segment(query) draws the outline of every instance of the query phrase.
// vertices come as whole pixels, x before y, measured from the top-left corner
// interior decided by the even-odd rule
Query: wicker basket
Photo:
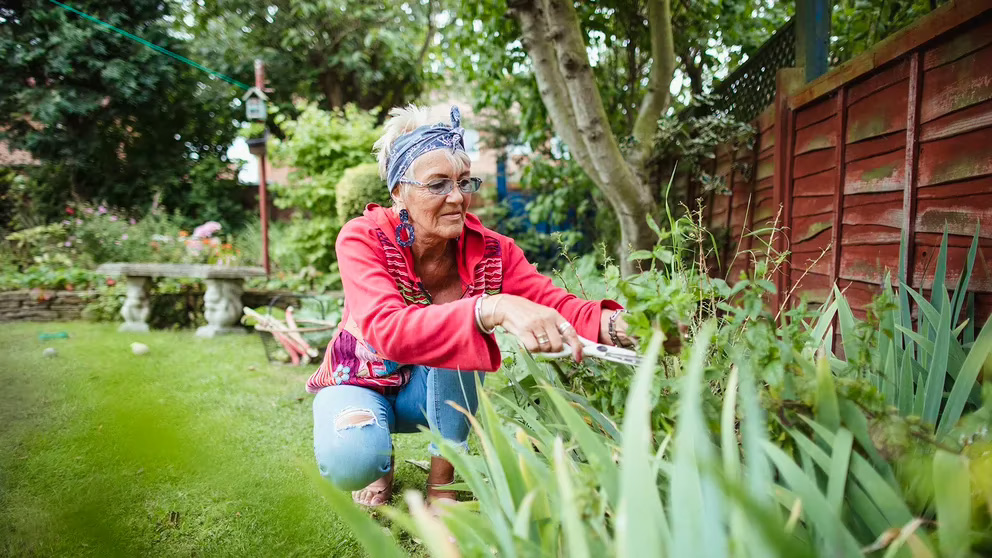
[[[279,333],[291,332],[300,334],[318,353],[315,357],[310,357],[309,364],[319,363],[323,359],[327,344],[326,340],[327,334],[331,332],[336,328],[337,324],[326,320],[327,312],[323,301],[316,297],[304,295],[294,295],[290,298],[299,299],[302,307],[302,301],[306,299],[316,301],[321,319],[296,318],[297,329],[279,329]],[[256,324],[255,329],[260,335],[266,356],[270,363],[281,364],[290,364],[288,356],[281,358],[287,353],[282,345],[275,337],[272,330],[260,324]],[[272,316],[272,310],[284,295],[280,295],[271,299],[268,306],[268,314]],[[305,361],[301,361],[302,366]]]

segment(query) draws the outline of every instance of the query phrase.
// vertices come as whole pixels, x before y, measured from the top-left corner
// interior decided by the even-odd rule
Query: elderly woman
[[[617,302],[583,300],[559,288],[530,264],[514,241],[487,228],[467,210],[482,181],[470,175],[471,162],[465,151],[457,106],[451,109],[451,125],[431,124],[426,110],[412,106],[392,111],[383,136],[376,144],[380,173],[391,194],[392,208],[369,205],[362,216],[349,221],[342,229],[335,244],[345,295],[344,317],[320,367],[307,383],[307,390],[317,394],[313,403],[315,452],[320,473],[339,488],[353,491],[354,501],[367,506],[384,505],[391,497],[394,468],[391,433],[415,432],[425,425],[449,442],[465,447],[469,431],[469,421],[452,403],[473,413],[477,409],[476,379],[499,368],[502,360],[493,333],[497,326],[516,336],[528,350],[538,352],[561,351],[565,342],[574,349],[574,359],[581,359],[577,334],[606,344],[629,344]],[[444,486],[453,482],[453,466],[430,444],[431,461],[427,484],[428,501],[455,496]]]

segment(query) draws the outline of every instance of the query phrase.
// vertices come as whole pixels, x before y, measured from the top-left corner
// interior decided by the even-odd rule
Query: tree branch
[[[417,61],[417,68],[421,68],[435,34],[436,30],[436,26],[434,18],[434,0],[429,0],[427,4],[427,12],[428,30],[423,44],[418,54]]]
[[[567,145],[570,152],[579,164],[598,185],[601,181],[591,161],[588,149],[580,133],[564,78],[559,69],[556,56],[552,45],[548,38],[548,30],[541,2],[532,0],[509,2],[510,12],[516,16],[521,26],[522,42],[532,61],[540,95],[550,116],[555,130]]]
[[[651,40],[652,64],[647,91],[633,129],[633,135],[638,145],[641,162],[647,159],[646,155],[652,146],[654,133],[657,129],[657,121],[669,106],[671,98],[670,89],[675,66],[675,59],[670,0],[648,0],[648,17]]]

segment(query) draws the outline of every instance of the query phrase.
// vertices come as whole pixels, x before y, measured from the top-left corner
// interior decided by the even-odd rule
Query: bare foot
[[[360,505],[368,507],[377,507],[388,503],[392,496],[394,472],[394,466],[387,474],[360,490],[352,492],[353,501]]]

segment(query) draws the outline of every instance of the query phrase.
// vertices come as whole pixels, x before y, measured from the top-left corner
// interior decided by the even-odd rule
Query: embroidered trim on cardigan
[[[416,287],[407,274],[403,256],[401,252],[391,243],[381,229],[376,229],[376,235],[385,254],[387,270],[396,283],[399,291],[408,304],[416,304],[425,306],[430,304],[430,300],[426,292]]]
[[[474,280],[467,293],[468,297],[483,293],[490,295],[500,294],[502,288],[502,262],[501,245],[495,238],[485,237],[485,246],[483,257],[474,269]]]

